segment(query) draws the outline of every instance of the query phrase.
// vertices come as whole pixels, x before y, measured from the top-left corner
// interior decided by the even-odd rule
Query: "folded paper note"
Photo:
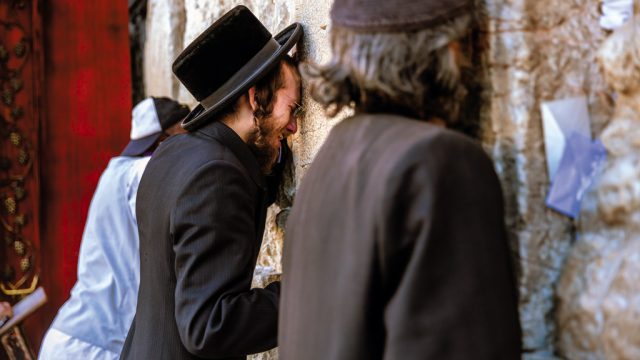
[[[553,182],[566,145],[566,139],[569,134],[573,133],[577,133],[591,139],[590,121],[586,98],[584,97],[578,97],[549,102],[546,102],[541,105],[546,155],[549,178]]]
[[[606,158],[606,151],[600,140],[592,141],[591,138],[572,131],[566,139],[566,144],[564,152],[557,171],[555,179],[552,183],[546,200],[547,206],[559,212],[572,218],[577,218],[580,212],[580,204],[586,192],[590,187],[603,165]]]

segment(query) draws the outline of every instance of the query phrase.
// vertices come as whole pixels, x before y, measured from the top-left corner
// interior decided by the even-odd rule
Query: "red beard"
[[[279,152],[279,143],[280,131],[274,128],[270,116],[263,119],[256,118],[256,130],[249,139],[248,144],[256,157],[263,174],[267,175],[271,173],[272,168],[278,158]]]

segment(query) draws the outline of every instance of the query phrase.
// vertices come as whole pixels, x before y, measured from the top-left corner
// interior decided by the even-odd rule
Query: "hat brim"
[[[234,102],[238,97],[248,91],[257,82],[276,66],[279,62],[295,45],[299,40],[303,32],[302,24],[294,23],[283,30],[274,37],[280,46],[269,56],[265,60],[254,68],[241,70],[247,75],[239,77],[245,80],[236,84],[230,84],[233,88],[233,90],[216,100],[212,106],[206,109],[199,103],[182,122],[182,127],[186,130],[193,131],[204,125],[217,113],[222,109]]]
[[[159,132],[136,140],[131,140],[124,149],[121,154],[121,156],[139,156],[144,154],[157,140],[163,133]]]

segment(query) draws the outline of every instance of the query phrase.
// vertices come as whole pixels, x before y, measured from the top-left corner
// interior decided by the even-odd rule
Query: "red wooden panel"
[[[1,212],[2,224],[0,231],[3,242],[0,253],[2,268],[2,300],[17,301],[33,289],[38,280],[40,253],[40,220],[39,137],[41,118],[41,101],[43,81],[42,43],[41,36],[41,18],[35,5],[36,1],[16,0],[0,0],[0,74],[0,117],[2,122],[0,126],[0,162],[4,163],[3,169],[0,173],[0,197],[3,201],[3,208]]]
[[[39,126],[40,122],[38,100],[41,77],[41,65],[35,38],[31,8],[26,1],[19,7],[16,2],[0,2],[0,164],[0,197],[2,201],[0,233],[4,242],[2,249],[2,294],[5,300],[15,301],[20,300],[18,294],[24,295],[37,272],[39,236],[39,197],[38,166]],[[24,268],[20,268],[21,260],[28,261]],[[7,269],[14,275],[5,279]],[[10,294],[17,292],[16,296],[6,297],[5,292]]]
[[[60,305],[68,298],[70,290],[76,279],[77,257],[88,206],[99,177],[111,157],[119,153],[127,142],[130,125],[131,97],[127,2],[108,0],[78,1],[74,0],[50,0],[43,3],[45,70],[45,90],[40,159],[42,183],[41,261],[42,267],[41,281],[49,296],[49,302],[40,314],[41,318],[36,326],[39,332],[34,340],[34,347],[39,347],[40,340]]]

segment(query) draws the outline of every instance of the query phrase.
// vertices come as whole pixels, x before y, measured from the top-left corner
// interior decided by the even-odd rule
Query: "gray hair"
[[[371,113],[382,112],[390,112],[423,119],[438,117],[448,122],[455,122],[459,116],[460,107],[467,93],[461,81],[461,71],[456,62],[454,54],[449,48],[450,43],[468,34],[471,23],[471,16],[464,15],[434,28],[408,32],[376,33],[355,32],[344,28],[336,27],[332,29],[331,38],[333,57],[327,65],[322,66],[306,63],[301,66],[301,72],[309,84],[311,96],[322,105],[329,116],[333,116],[344,107],[353,107],[357,110]]]

